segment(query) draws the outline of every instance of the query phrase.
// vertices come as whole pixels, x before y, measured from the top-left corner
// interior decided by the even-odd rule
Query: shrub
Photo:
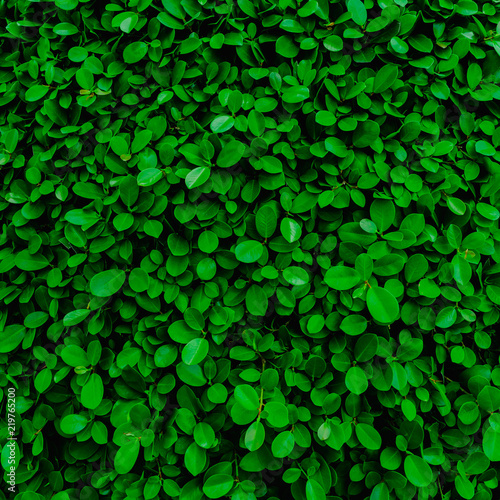
[[[0,347],[3,436],[7,441],[1,455],[7,487],[0,494],[21,500],[127,498],[317,500],[459,499],[490,500],[497,495],[500,452],[499,276],[500,100],[500,13],[495,2],[329,0],[162,0],[32,2],[9,0],[1,2],[0,241]]]

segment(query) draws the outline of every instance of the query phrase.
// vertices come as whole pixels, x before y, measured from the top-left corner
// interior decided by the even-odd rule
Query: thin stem
[[[264,390],[262,386],[261,389],[259,404],[259,408],[258,412],[257,421],[260,421],[260,417],[263,406],[264,406],[263,401],[263,394]]]

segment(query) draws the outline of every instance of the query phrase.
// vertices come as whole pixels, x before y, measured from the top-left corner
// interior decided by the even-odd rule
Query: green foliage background
[[[1,0],[0,5],[0,359],[2,466],[8,470],[7,387],[16,388],[16,495],[3,484],[0,499],[179,499],[285,500],[496,499],[500,456],[500,375],[498,327],[500,299],[500,127],[500,11],[498,1],[318,0],[130,0],[126,2]]]

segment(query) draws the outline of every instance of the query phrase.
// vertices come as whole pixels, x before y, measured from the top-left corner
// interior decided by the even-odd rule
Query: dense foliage
[[[0,497],[20,500],[175,499],[288,500],[497,499],[500,455],[500,342],[495,328],[500,316],[500,105],[500,2],[433,0],[167,0],[57,1],[1,0],[0,5],[0,360],[2,464],[5,470]],[[7,389],[15,388],[15,494],[7,490],[10,451],[7,421]]]

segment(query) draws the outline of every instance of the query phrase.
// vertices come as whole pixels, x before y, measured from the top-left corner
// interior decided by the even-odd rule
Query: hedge
[[[168,0],[54,1],[2,0],[0,7],[0,386],[3,483],[0,500],[140,499],[323,500],[496,500],[500,463],[500,344],[497,332],[500,302],[500,2],[433,0]]]

